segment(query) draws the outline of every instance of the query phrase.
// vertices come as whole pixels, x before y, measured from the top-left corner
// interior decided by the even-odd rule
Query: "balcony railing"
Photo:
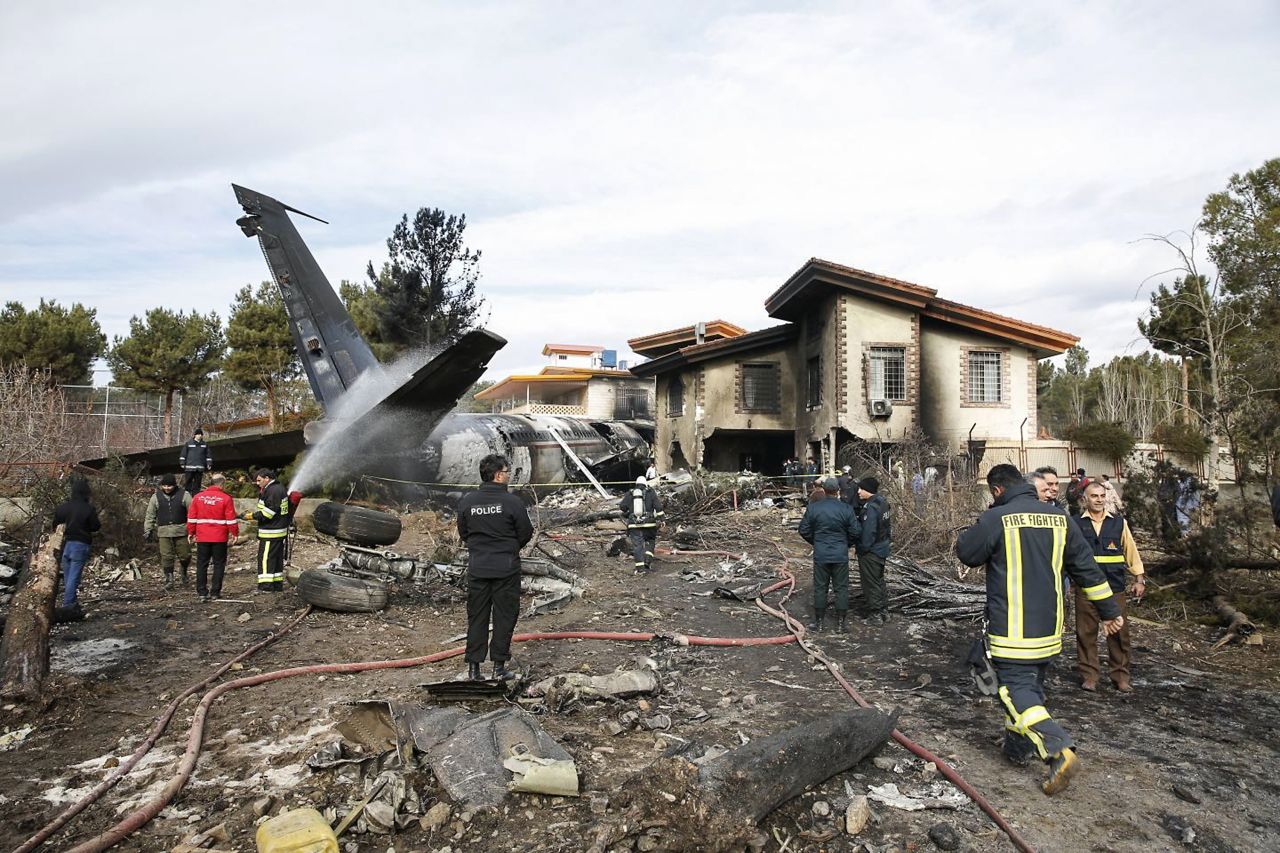
[[[514,400],[504,400],[497,403],[494,408],[495,412],[519,414],[538,414],[583,416],[587,414],[586,407],[581,405],[537,402],[539,401],[525,402]]]

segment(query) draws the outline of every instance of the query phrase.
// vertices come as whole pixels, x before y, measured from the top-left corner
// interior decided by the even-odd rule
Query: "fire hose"
[[[821,651],[804,639],[805,627],[785,610],[785,602],[795,590],[795,578],[789,569],[790,560],[780,546],[771,542],[778,551],[783,561],[779,571],[784,578],[761,591],[755,603],[762,611],[782,620],[805,652],[823,664],[848,695],[862,708],[873,708],[844,677],[835,663]],[[1004,818],[990,802],[945,761],[895,728],[890,735],[897,743],[918,757],[935,765],[942,776],[974,802],[1009,838],[1016,848],[1024,853],[1035,853],[1034,849]],[[782,587],[788,588],[775,609],[763,601],[763,596]]]
[[[187,698],[207,686],[238,663],[248,658],[277,641],[299,624],[312,610],[308,604],[299,614],[281,628],[226,662],[200,682],[194,684],[173,698],[156,719],[149,733],[131,756],[123,761],[117,768],[77,802],[65,809],[14,852],[27,853],[37,848],[78,814],[97,800],[131,771],[155,744],[180,706]]]

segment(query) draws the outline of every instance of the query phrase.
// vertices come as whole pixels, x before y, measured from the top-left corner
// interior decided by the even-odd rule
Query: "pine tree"
[[[279,393],[281,384],[296,378],[301,370],[283,301],[273,283],[263,281],[255,291],[248,284],[238,292],[231,308],[227,328],[228,353],[224,366],[225,375],[246,390],[265,392],[270,431],[276,431],[279,411]]]
[[[0,312],[0,367],[22,365],[29,369],[48,371],[50,384],[89,384],[92,379],[91,363],[105,352],[106,340],[96,318],[96,311],[75,303],[68,309],[53,301],[41,299],[38,308],[29,311],[16,301],[7,303]]]

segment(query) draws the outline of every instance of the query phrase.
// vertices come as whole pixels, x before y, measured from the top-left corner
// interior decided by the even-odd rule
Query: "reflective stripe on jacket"
[[[233,498],[220,488],[215,486],[210,486],[197,494],[192,500],[188,510],[187,533],[196,537],[197,542],[223,543],[228,541],[230,537],[238,535],[239,530]]]
[[[653,488],[636,486],[621,501],[619,506],[628,528],[649,528],[656,527],[664,515],[659,498]]]
[[[1095,605],[1103,619],[1110,620],[1120,615],[1109,585],[1080,530],[1061,509],[1038,501],[1034,488],[1025,483],[1009,488],[974,524],[959,535],[955,553],[965,565],[986,567],[986,612],[988,636],[992,657],[1022,662],[1043,661],[1060,653],[1064,617],[1062,579],[1063,569]]]
[[[1103,570],[1110,588],[1114,592],[1123,592],[1126,585],[1126,564],[1122,544],[1125,527],[1125,521],[1122,516],[1109,514],[1104,517],[1100,530],[1095,530],[1092,518],[1086,513],[1074,519],[1089,546],[1099,567]]]
[[[287,536],[290,521],[289,512],[289,502],[287,488],[273,479],[262,490],[252,518],[258,523],[258,539],[282,538]]]

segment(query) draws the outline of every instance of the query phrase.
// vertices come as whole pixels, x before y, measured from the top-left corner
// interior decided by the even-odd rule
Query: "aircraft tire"
[[[331,502],[326,502],[317,506],[312,517],[314,527],[317,531],[334,537],[340,540],[363,546],[385,546],[394,544],[401,536],[401,520],[395,515],[364,507]]]
[[[388,589],[386,584],[364,578],[351,577],[334,573],[322,568],[311,568],[303,571],[299,576],[297,586],[299,596],[308,603],[318,608],[341,612],[375,612],[384,609],[388,602]]]

